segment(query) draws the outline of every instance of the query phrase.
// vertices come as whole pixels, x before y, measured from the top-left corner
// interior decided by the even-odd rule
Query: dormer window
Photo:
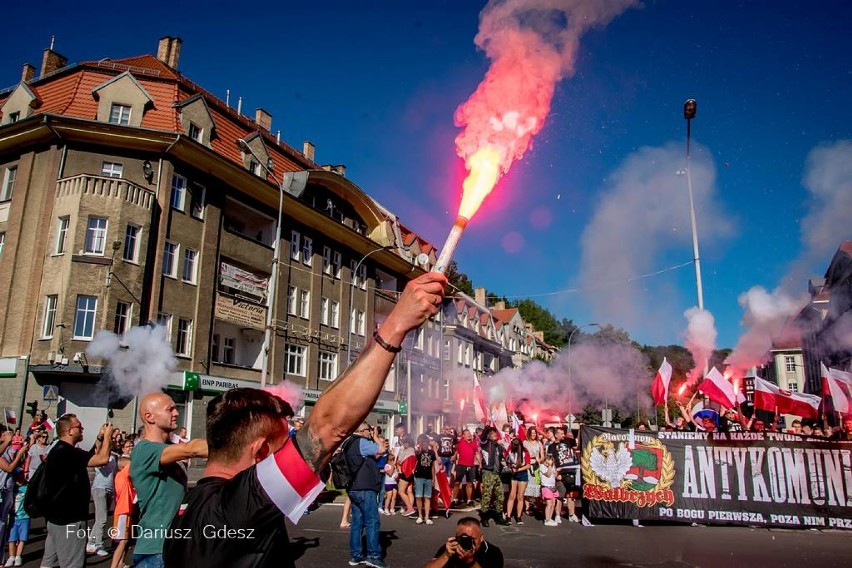
[[[188,129],[188,136],[197,142],[202,143],[203,141],[203,129],[196,124],[191,122]]]
[[[130,106],[117,103],[112,103],[110,111],[109,123],[120,125],[130,125],[131,110],[132,110]]]
[[[20,120],[20,113],[21,112],[17,111],[9,114],[9,123],[14,123]]]
[[[249,170],[255,175],[257,176],[261,176],[261,164],[254,160],[250,160],[249,166]]]

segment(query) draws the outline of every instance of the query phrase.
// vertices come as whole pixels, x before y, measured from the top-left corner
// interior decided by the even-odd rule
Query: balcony
[[[82,174],[57,181],[56,194],[57,198],[72,196],[90,196],[106,198],[119,199],[127,203],[150,211],[155,201],[155,193],[128,180],[120,178]]]

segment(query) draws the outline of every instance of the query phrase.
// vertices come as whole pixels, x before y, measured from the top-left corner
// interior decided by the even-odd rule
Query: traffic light
[[[404,400],[399,402],[399,414],[402,416],[406,416],[408,413],[408,407],[407,409],[408,403]]]
[[[37,414],[38,410],[38,401],[33,401],[25,404],[28,408],[27,413],[31,415],[34,419]]]

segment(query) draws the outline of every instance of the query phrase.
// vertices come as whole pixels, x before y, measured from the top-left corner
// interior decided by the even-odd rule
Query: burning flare
[[[682,396],[687,386],[685,382],[678,390],[678,396]]]

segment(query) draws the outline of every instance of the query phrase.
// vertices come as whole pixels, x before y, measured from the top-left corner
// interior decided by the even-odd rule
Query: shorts
[[[27,542],[31,522],[30,518],[24,518],[22,519],[15,519],[9,535],[8,542]]]
[[[569,495],[575,497],[579,494],[580,488],[575,483],[575,476],[572,474],[562,474],[565,479],[556,481],[556,488],[559,494],[560,498],[564,498]]]
[[[413,484],[414,482],[414,478],[413,474],[409,476],[406,476],[402,474],[400,474],[399,479],[401,481],[405,481],[406,483]]]
[[[527,470],[523,470],[525,471],[517,472],[513,473],[511,479],[513,481],[518,482],[529,483],[529,474]]]
[[[475,483],[477,479],[477,472],[475,466],[462,466],[456,465],[456,481],[462,484],[469,483]]]
[[[432,494],[432,479],[415,478],[415,498],[431,498]]]
[[[555,487],[541,486],[541,495],[543,499],[548,500],[556,500],[560,496]]]
[[[397,484],[384,484],[385,492],[390,492],[396,490],[397,490]]]
[[[452,456],[441,456],[440,459],[443,465],[446,474],[448,478],[450,477],[453,463],[452,460]]]
[[[115,516],[114,523],[114,529],[110,540],[116,541],[129,540],[130,524],[131,520],[129,514],[120,514]]]

